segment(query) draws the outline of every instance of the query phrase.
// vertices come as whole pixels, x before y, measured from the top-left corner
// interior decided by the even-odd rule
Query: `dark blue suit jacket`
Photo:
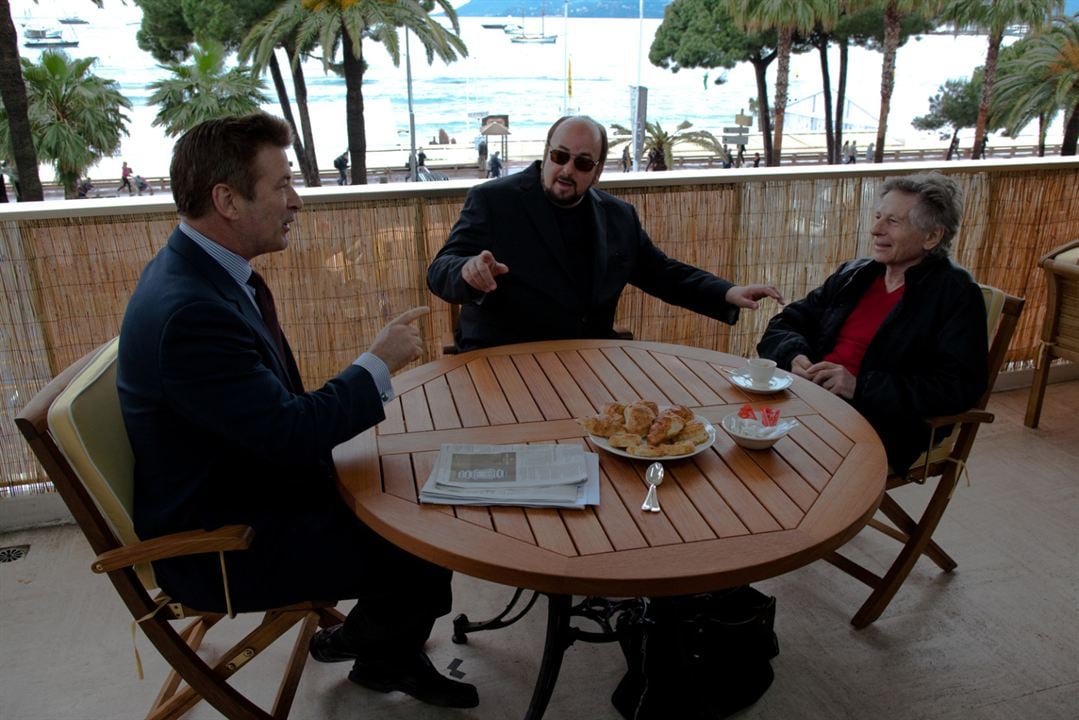
[[[248,564],[248,573],[237,567],[235,594],[245,605],[293,601],[287,588],[251,587],[260,567],[289,562],[278,554],[293,541],[310,550],[313,529],[343,520],[354,520],[335,490],[331,448],[381,421],[385,415],[376,385],[367,371],[353,364],[316,391],[302,393],[291,356],[282,359],[251,300],[226,271],[178,228],[142,275],[124,316],[119,349],[118,384],[123,416],[135,455],[135,530],[143,539],[173,532],[236,523],[249,524],[256,529],[255,546],[229,560]],[[215,555],[154,564],[160,581],[176,598],[201,606],[221,596],[221,582]],[[292,588],[297,600],[304,599],[305,588]]]
[[[612,337],[614,317],[622,291],[628,283],[667,302],[731,324],[738,320],[739,309],[725,301],[725,294],[733,284],[702,270],[670,258],[652,244],[632,205],[594,188],[589,190],[595,231],[591,296],[583,301],[573,285],[573,273],[559,230],[554,208],[546,198],[541,183],[539,162],[519,173],[478,185],[469,192],[459,218],[428,271],[429,290],[446,301],[463,305],[454,338],[462,350],[536,340]],[[496,259],[509,267],[509,273],[495,278],[499,288],[484,296],[466,284],[460,275],[462,264],[485,249],[491,251]]]

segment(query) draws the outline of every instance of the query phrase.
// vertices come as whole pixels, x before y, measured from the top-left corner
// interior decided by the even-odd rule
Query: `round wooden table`
[[[334,450],[341,493],[356,514],[374,530],[401,547],[432,562],[469,575],[548,594],[548,638],[537,685],[526,718],[541,718],[554,686],[569,634],[571,596],[663,596],[703,592],[750,583],[806,565],[842,545],[870,520],[885,490],[886,453],[873,429],[847,402],[798,377],[789,389],[770,395],[748,393],[729,382],[729,372],[745,363],[742,358],[692,347],[612,340],[582,340],[503,346],[446,357],[394,377],[396,399],[386,406],[387,420]],[[641,399],[689,407],[715,424],[718,438],[711,448],[689,459],[665,462],[666,477],[659,491],[662,513],[640,511],[647,487],[642,474],[651,460],[631,460],[588,447],[600,453],[601,503],[583,510],[423,505],[416,499],[442,443],[590,442],[576,418],[595,414],[605,402]],[[801,424],[769,450],[743,450],[720,427],[720,419],[747,403],[774,407]]]

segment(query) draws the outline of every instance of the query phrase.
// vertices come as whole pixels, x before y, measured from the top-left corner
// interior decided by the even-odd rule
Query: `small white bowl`
[[[780,427],[772,429],[772,433],[767,437],[757,437],[744,434],[738,431],[738,423],[740,419],[736,412],[724,417],[721,422],[723,429],[732,437],[736,444],[746,449],[761,450],[771,448],[776,442],[787,434],[792,428],[797,426],[797,421],[783,421]]]

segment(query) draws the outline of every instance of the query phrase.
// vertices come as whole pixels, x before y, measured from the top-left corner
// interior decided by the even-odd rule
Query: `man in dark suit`
[[[733,325],[741,308],[757,309],[757,300],[770,297],[782,303],[780,291],[769,285],[735,285],[710,273],[671,259],[651,243],[631,205],[595,188],[607,157],[608,143],[605,128],[589,117],[563,117],[550,128],[543,158],[520,173],[476,186],[469,192],[459,218],[427,272],[430,291],[446,301],[462,305],[454,340],[462,350],[535,340],[612,337],[615,311],[623,288],[629,283],[663,300]]]
[[[255,528],[251,549],[224,555],[224,572],[213,554],[153,563],[161,586],[173,599],[206,610],[224,610],[226,591],[235,610],[256,610],[308,600],[358,599],[343,625],[321,631],[312,639],[311,654],[320,661],[353,660],[350,680],[383,693],[398,689],[431,704],[470,708],[478,703],[475,687],[440,676],[422,650],[436,618],[450,611],[450,572],[393,547],[360,522],[336,492],[331,448],[383,420],[383,403],[392,398],[391,374],[419,356],[422,343],[412,322],[429,309],[412,308],[382,329],[368,351],[317,390],[305,391],[267,286],[248,263],[256,256],[285,249],[291,224],[303,204],[294,189],[285,149],[292,143],[288,124],[260,112],[246,117],[207,121],[188,132],[176,143],[170,173],[180,224],[144,272],[128,306],[121,332],[118,373],[121,407],[135,457],[135,529],[143,539],[173,532],[239,523]]]

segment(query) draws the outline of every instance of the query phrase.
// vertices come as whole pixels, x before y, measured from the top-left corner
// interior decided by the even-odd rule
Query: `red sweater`
[[[880,275],[870,286],[845,321],[836,340],[835,346],[822,360],[843,365],[852,375],[857,376],[866,350],[885,319],[902,297],[905,285],[890,293],[885,290],[884,276]]]

